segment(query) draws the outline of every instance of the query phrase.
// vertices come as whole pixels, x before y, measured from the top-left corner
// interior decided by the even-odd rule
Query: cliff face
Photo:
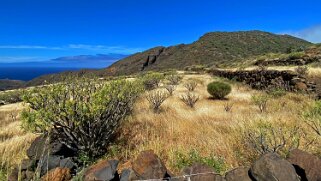
[[[182,69],[187,66],[193,65],[220,66],[226,67],[238,65],[245,58],[270,53],[284,53],[290,49],[295,49],[304,48],[313,44],[306,41],[287,35],[278,35],[270,33],[258,31],[246,31],[244,32],[223,32],[207,33],[198,40],[191,44],[184,45],[184,44],[168,47],[156,47],[143,52],[132,55],[113,64],[105,70],[111,74],[116,75],[130,74],[145,70],[155,70],[178,69]]]

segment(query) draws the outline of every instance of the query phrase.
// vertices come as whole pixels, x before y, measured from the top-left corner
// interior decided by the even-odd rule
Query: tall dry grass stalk
[[[9,171],[14,165],[19,165],[24,158],[26,158],[26,151],[36,136],[33,134],[24,132],[21,128],[19,114],[23,107],[24,106],[20,103],[16,104],[13,104],[0,107],[0,170]]]

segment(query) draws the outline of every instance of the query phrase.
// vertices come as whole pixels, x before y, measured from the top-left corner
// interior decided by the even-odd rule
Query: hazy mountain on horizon
[[[120,54],[114,54],[110,53],[112,54],[104,54],[88,55],[66,56],[53,59],[47,61],[35,62],[28,62],[6,63],[0,63],[0,67],[60,67],[81,68],[104,68],[121,59],[125,58],[130,55]]]

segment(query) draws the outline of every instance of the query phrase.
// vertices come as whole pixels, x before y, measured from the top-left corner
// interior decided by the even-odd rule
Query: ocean
[[[19,80],[28,81],[39,76],[48,74],[57,73],[65,71],[75,70],[79,70],[81,68],[73,68],[67,67],[69,68],[63,67],[0,67],[0,79],[4,79]]]

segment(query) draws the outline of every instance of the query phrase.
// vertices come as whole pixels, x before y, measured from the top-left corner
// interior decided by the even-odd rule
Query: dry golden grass
[[[22,159],[26,158],[26,150],[34,139],[36,135],[29,133],[27,133],[22,130],[20,126],[20,121],[19,114],[23,108],[22,103],[7,105],[0,107],[0,168],[5,170],[15,165],[20,163]]]
[[[224,158],[227,168],[231,168],[237,166],[247,164],[251,161],[250,157],[254,154],[252,150],[245,146],[242,138],[244,130],[257,129],[257,123],[261,121],[265,121],[277,126],[282,126],[289,129],[298,124],[305,133],[311,131],[301,122],[300,113],[313,102],[306,96],[289,93],[284,97],[276,99],[271,99],[268,105],[268,111],[265,113],[260,113],[257,107],[253,104],[251,99],[252,95],[260,94],[260,92],[239,84],[233,84],[233,90],[226,100],[211,100],[206,88],[207,84],[215,79],[208,75],[184,75],[183,83],[191,79],[196,80],[200,83],[194,92],[199,95],[200,99],[196,104],[194,110],[187,106],[180,100],[179,96],[187,91],[182,82],[178,87],[174,94],[165,101],[162,106],[162,113],[156,114],[150,109],[149,104],[144,96],[137,102],[134,109],[134,113],[126,124],[123,134],[125,142],[121,148],[122,151],[117,156],[125,160],[131,160],[141,151],[151,149],[155,151],[165,162],[168,167],[175,172],[179,172],[175,164],[176,164],[178,153],[187,154],[193,150],[197,150],[201,156],[206,157],[213,155],[219,156]],[[300,139],[300,148],[314,153],[320,152],[321,144],[318,142],[305,146],[309,141],[308,136],[312,137],[315,135],[309,135],[304,138]],[[224,110],[224,106],[228,103],[233,105],[232,109],[229,113]]]

